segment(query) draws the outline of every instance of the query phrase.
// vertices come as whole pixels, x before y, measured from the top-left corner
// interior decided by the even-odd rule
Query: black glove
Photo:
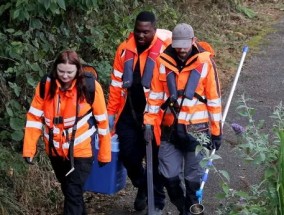
[[[31,161],[34,160],[30,157],[24,157],[25,162],[30,165],[34,165],[35,164]]]
[[[108,164],[110,162],[102,162],[98,161],[98,165],[100,168]]]
[[[144,138],[148,144],[150,142],[153,140],[153,126],[151,125],[147,125],[149,124],[145,125]]]
[[[222,141],[222,135],[216,136],[215,135],[211,135],[211,141],[212,149],[214,149],[218,150],[220,148]]]

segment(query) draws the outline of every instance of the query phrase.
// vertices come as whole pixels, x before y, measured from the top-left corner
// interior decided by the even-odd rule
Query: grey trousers
[[[169,142],[165,141],[161,141],[161,143],[158,156],[159,160],[159,170],[162,175],[166,178],[172,178],[178,176],[183,176],[185,180],[192,182],[196,182],[200,183],[202,177],[204,173],[204,169],[200,166],[199,162],[203,159],[203,155],[199,152],[196,156],[194,152],[186,152],[182,151]]]

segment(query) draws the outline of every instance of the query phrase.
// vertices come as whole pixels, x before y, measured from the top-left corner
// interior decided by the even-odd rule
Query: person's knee
[[[200,171],[194,171],[188,174],[184,174],[186,175],[184,177],[186,181],[193,182],[200,182],[204,173]]]
[[[199,163],[194,164],[196,165],[191,165],[190,167],[188,166],[185,167],[184,176],[185,180],[188,181],[193,182],[197,182],[201,181],[201,179],[204,173],[204,169],[201,167]]]
[[[164,177],[164,179],[163,179],[166,186],[173,185],[179,185],[181,181],[179,177],[180,176],[176,176],[172,177]]]

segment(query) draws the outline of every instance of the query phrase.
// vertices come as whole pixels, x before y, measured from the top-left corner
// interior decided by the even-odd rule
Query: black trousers
[[[119,120],[116,126],[116,132],[118,136],[120,144],[120,150],[119,155],[127,171],[128,176],[135,187],[142,187],[147,188],[147,177],[145,168],[143,164],[143,160],[146,154],[146,143],[144,139],[144,130],[142,127],[142,123],[135,121],[131,115],[127,117],[124,114]],[[154,140],[152,143],[153,151],[153,177],[154,193],[154,197],[155,207],[162,209],[164,208],[165,194],[164,190],[163,179],[158,170],[158,147]],[[137,125],[140,124],[140,126]]]
[[[57,179],[60,182],[62,191],[64,196],[64,215],[86,215],[83,197],[83,191],[84,193],[83,187],[86,180],[91,170],[93,158],[74,158],[74,164],[75,170],[66,177],[66,173],[71,169],[71,165],[70,161],[65,159],[61,157],[49,157]]]

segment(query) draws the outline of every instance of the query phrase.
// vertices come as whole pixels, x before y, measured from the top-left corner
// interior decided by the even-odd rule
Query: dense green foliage
[[[177,22],[183,21],[191,23],[194,19],[193,26],[199,26],[204,25],[201,29],[197,29],[199,35],[208,41],[212,41],[214,37],[205,32],[213,30],[214,25],[206,31],[205,20],[198,17],[198,12],[211,6],[214,13],[220,5],[230,10],[242,6],[236,1],[230,1],[225,5],[217,1],[205,1],[201,4],[196,1],[191,2],[193,7],[200,8],[195,13],[191,12],[187,1],[180,1],[178,5],[176,1],[152,1],[108,0],[72,0],[68,1],[62,0],[3,0],[0,7],[0,42],[5,45],[0,46],[0,98],[3,105],[0,109],[0,128],[0,141],[9,140],[20,141],[23,137],[24,117],[30,103],[34,88],[42,76],[48,72],[55,57],[60,51],[69,48],[77,50],[84,61],[95,66],[99,73],[100,80],[106,93],[114,54],[117,45],[132,31],[136,15],[142,10],[151,10],[157,14],[158,20],[158,27],[172,29]],[[230,9],[231,5],[237,6]]]

